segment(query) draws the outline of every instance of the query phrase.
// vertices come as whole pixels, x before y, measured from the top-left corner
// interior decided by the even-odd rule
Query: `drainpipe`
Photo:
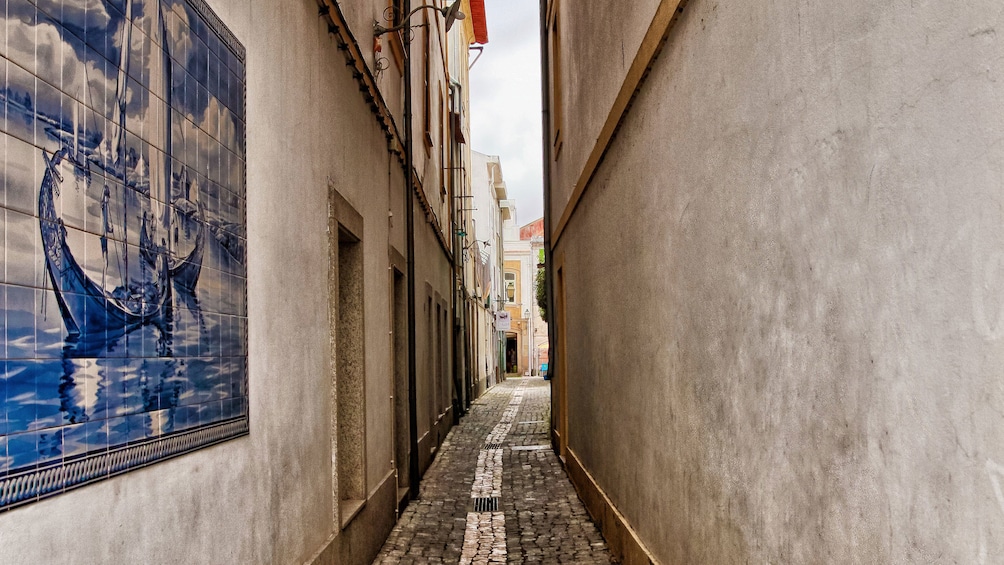
[[[554,292],[555,275],[552,258],[551,236],[552,232],[551,201],[551,135],[549,75],[550,74],[549,61],[550,56],[547,23],[547,0],[539,0],[540,20],[542,128],[544,215],[544,241],[547,317],[549,350],[548,369],[553,389],[555,378],[565,378],[557,373],[557,334]],[[553,432],[554,422],[558,399],[552,394],[550,417],[550,426]],[[552,434],[552,447],[557,451],[559,446],[554,443]],[[563,405],[560,410],[568,410]]]
[[[465,388],[462,383],[463,361],[461,355],[466,353],[466,348],[462,350],[457,347],[461,336],[467,334],[463,318],[458,315],[458,296],[465,288],[461,272],[462,267],[463,243],[459,235],[463,204],[463,199],[456,198],[457,192],[457,177],[458,145],[451,127],[449,163],[450,195],[454,209],[453,219],[451,223],[453,248],[452,320],[453,324],[452,340],[453,364],[453,380],[455,395],[454,405],[455,415],[457,419],[465,415]],[[449,84],[450,94],[451,126],[453,122],[452,115],[457,110],[457,98],[462,95],[457,84]]]
[[[405,208],[406,226],[407,281],[408,353],[408,384],[410,453],[409,458],[409,493],[411,499],[417,499],[419,495],[418,424],[417,419],[417,367],[416,342],[417,341],[415,263],[414,184],[412,101],[411,41],[404,41],[404,117],[406,197]],[[411,0],[402,0],[402,14],[404,18],[411,13]]]

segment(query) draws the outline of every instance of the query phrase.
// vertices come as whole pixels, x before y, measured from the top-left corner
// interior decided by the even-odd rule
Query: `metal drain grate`
[[[487,443],[489,444],[485,444],[484,449],[489,450],[493,450],[500,449],[504,448],[502,443]]]
[[[473,512],[497,512],[499,509],[499,497],[480,497],[478,498],[473,498]]]

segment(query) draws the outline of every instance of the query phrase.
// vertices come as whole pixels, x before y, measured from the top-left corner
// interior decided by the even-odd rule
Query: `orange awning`
[[[488,34],[485,9],[484,0],[469,0],[470,4],[472,21],[474,29],[474,42],[480,44],[484,44],[488,43]]]

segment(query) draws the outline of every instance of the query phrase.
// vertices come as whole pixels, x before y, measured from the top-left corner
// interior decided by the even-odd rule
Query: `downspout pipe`
[[[553,265],[551,240],[552,228],[551,201],[551,164],[552,158],[550,142],[552,138],[550,112],[550,58],[547,21],[547,8],[548,0],[539,0],[540,32],[541,76],[543,180],[544,216],[545,293],[546,297],[549,352],[548,367],[552,388],[556,378],[565,378],[558,374],[558,364],[557,331],[554,294],[555,273]],[[558,399],[552,393],[550,417],[550,426],[553,433]],[[556,451],[560,448],[554,441],[554,436],[552,432],[552,446]],[[560,410],[568,410],[563,405]]]
[[[456,198],[458,185],[463,189],[463,184],[457,182],[457,165],[459,149],[456,139],[456,133],[451,129],[449,159],[450,157],[449,170],[451,206],[455,206],[451,224],[453,248],[452,319],[453,326],[452,337],[452,348],[454,396],[454,410],[457,420],[465,415],[465,388],[462,381],[463,361],[461,355],[465,352],[458,347],[460,339],[466,332],[463,321],[458,312],[458,296],[464,288],[461,270],[462,266],[463,245],[459,235],[463,200]],[[450,83],[451,125],[452,115],[457,109],[457,99],[461,95],[458,86]]]
[[[414,199],[414,153],[412,113],[412,72],[411,43],[407,39],[404,43],[404,126],[405,148],[405,206],[406,228],[408,348],[408,386],[410,451],[409,456],[409,494],[411,499],[417,499],[419,495],[418,427],[417,414],[417,352],[416,291]],[[404,14],[411,14],[411,0],[403,0],[402,10]]]
[[[455,295],[454,308],[456,317],[456,308],[461,307],[460,318],[459,336],[455,336],[455,356],[458,339],[463,342],[462,351],[456,362],[460,365],[462,384],[462,400],[459,415],[465,415],[471,406],[473,392],[472,379],[472,358],[474,357],[472,349],[471,332],[472,325],[468,315],[468,298],[463,238],[458,234],[467,227],[466,219],[463,213],[463,197],[467,196],[467,168],[469,164],[465,160],[465,155],[458,144],[454,143],[450,149],[455,152],[456,163],[451,163],[451,181],[455,183],[452,194],[457,202],[457,225],[454,230],[455,241],[454,259],[457,266],[459,289]],[[451,98],[451,110],[459,114],[463,111],[464,86],[452,78],[450,82]],[[462,194],[457,195],[457,184]]]

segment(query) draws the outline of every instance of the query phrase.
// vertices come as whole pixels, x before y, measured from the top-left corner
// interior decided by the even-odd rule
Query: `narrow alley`
[[[512,378],[490,389],[450,433],[423,480],[419,498],[411,502],[398,521],[375,562],[394,564],[442,563],[610,563],[608,548],[577,496],[549,442],[550,386],[541,378]]]
[[[1004,564],[1004,4],[1001,0],[937,1],[504,0],[0,0],[0,480],[0,565],[306,565],[556,563],[645,565]]]

